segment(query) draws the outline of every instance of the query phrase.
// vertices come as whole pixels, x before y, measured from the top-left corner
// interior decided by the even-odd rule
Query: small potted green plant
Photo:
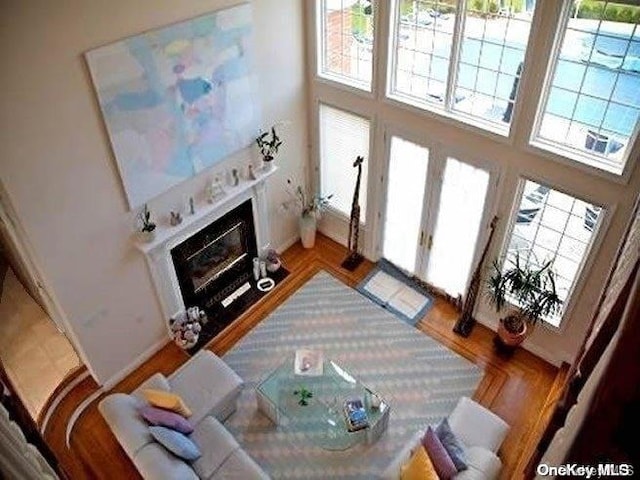
[[[298,397],[298,404],[302,406],[306,406],[309,404],[309,400],[313,397],[313,393],[309,390],[303,386],[301,386],[301,387],[293,392],[294,395]]]
[[[272,163],[276,154],[277,154],[282,142],[276,131],[275,126],[272,126],[270,131],[261,133],[256,139],[256,144],[257,144],[263,159],[264,165],[264,169],[268,171],[272,168]]]
[[[139,236],[141,240],[147,242],[151,242],[155,238],[156,228],[156,224],[152,221],[151,217],[151,213],[146,203],[139,215],[140,225]]]
[[[487,283],[487,294],[490,302],[495,308],[497,313],[509,306],[507,315],[501,318],[497,334],[500,340],[505,346],[516,347],[524,341],[529,327],[533,327],[541,318],[553,315],[560,311],[563,303],[556,291],[555,274],[553,270],[553,260],[549,260],[540,266],[522,264],[518,254],[514,260],[508,260],[509,265],[503,269],[496,259],[493,263],[493,273]]]
[[[282,264],[279,256],[275,249],[269,249],[266,254],[265,259],[266,264],[266,268],[268,272],[273,273],[279,270]]]

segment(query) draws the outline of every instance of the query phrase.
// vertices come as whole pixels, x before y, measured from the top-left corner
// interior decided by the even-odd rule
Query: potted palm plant
[[[503,344],[510,347],[516,347],[524,341],[529,327],[533,327],[537,322],[541,318],[553,315],[559,311],[563,303],[556,291],[555,274],[552,268],[553,260],[547,261],[541,266],[522,264],[518,254],[514,260],[509,260],[509,266],[503,269],[496,259],[493,263],[493,273],[487,283],[487,292],[490,302],[495,308],[497,313],[508,307],[507,315],[499,320],[498,337]]]

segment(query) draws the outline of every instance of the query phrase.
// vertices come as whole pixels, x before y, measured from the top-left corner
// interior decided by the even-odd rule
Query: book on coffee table
[[[360,398],[346,400],[344,403],[344,412],[348,430],[353,432],[369,427],[368,417],[363,403]]]
[[[309,376],[319,376],[323,374],[323,355],[321,351],[308,349],[298,349],[296,352],[294,362],[294,372],[296,375]]]

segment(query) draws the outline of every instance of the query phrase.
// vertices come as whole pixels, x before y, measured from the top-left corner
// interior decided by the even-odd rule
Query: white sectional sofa
[[[221,423],[233,413],[243,385],[241,378],[217,356],[210,351],[202,350],[169,377],[158,373],[149,378],[131,394],[116,393],[108,396],[100,402],[99,409],[121,446],[133,462],[145,480],[189,480],[193,479],[222,480],[256,480],[269,478],[256,462],[249,457]],[[147,424],[138,413],[138,409],[146,403],[142,395],[143,389],[153,389],[173,392],[180,396],[193,413],[189,419],[195,428],[190,437],[201,450],[202,456],[194,462],[186,462],[171,454],[150,435]]]
[[[462,397],[448,419],[452,431],[465,448],[467,469],[460,472],[453,478],[457,480],[493,480],[497,478],[503,465],[496,454],[509,430],[509,425],[492,412],[467,397]],[[399,480],[401,467],[408,461],[414,448],[420,444],[425,431],[420,430],[416,433],[389,465],[382,476],[383,480]]]

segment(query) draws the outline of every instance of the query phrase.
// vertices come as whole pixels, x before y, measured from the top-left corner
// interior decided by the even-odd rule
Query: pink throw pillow
[[[428,428],[421,441],[427,452],[439,477],[444,480],[448,480],[458,473],[457,469],[453,461],[444,446],[430,426]]]
[[[188,435],[193,432],[194,429],[192,424],[186,419],[180,415],[172,411],[162,409],[150,406],[145,406],[139,409],[140,414],[146,421],[155,426],[163,426]]]

